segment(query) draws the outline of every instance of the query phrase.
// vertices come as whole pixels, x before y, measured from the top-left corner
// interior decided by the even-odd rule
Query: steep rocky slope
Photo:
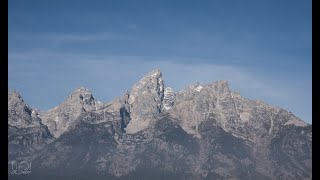
[[[290,112],[280,108],[271,106],[259,100],[250,100],[243,97],[238,93],[230,91],[228,81],[219,81],[204,85],[198,83],[187,87],[179,92],[174,92],[172,88],[166,87],[160,70],[153,70],[136,83],[130,91],[108,103],[102,103],[94,99],[90,91],[84,88],[80,88],[73,92],[65,102],[53,109],[38,115],[32,115],[32,109],[27,109],[20,96],[13,96],[18,97],[21,106],[12,105],[14,101],[9,99],[9,111],[19,111],[19,118],[14,118],[10,115],[8,121],[10,130],[13,126],[19,129],[9,131],[9,138],[16,134],[33,131],[25,128],[37,127],[48,133],[39,137],[43,145],[35,151],[31,151],[28,155],[32,160],[33,165],[32,173],[23,176],[24,179],[55,179],[59,178],[94,179],[230,179],[312,179],[312,126],[299,119]],[[9,152],[15,152],[16,147],[22,147],[23,143],[11,147],[9,142]],[[12,174],[11,179],[19,178]],[[10,91],[8,97],[12,96]]]
[[[36,109],[29,107],[23,100],[20,94],[15,91],[11,91],[13,92],[8,92],[8,144],[9,152],[8,150],[9,160],[13,159],[21,155],[27,156],[34,152],[38,149],[40,149],[50,142],[54,139],[52,135],[49,131],[47,127],[42,122]]]

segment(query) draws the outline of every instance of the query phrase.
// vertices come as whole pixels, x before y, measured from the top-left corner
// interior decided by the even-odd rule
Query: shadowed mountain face
[[[80,88],[74,91],[65,102],[53,109],[46,112],[40,112],[27,106],[17,92],[8,92],[8,126],[9,162],[18,157],[27,157],[32,164],[31,173],[20,175],[9,174],[9,179],[191,179],[312,179],[312,126],[299,119],[290,112],[278,107],[273,107],[259,100],[250,100],[243,97],[238,93],[230,91],[227,81],[219,81],[205,85],[197,84],[191,85],[176,93],[172,88],[165,86],[161,72],[157,70],[153,70],[140,80],[130,91],[108,103],[103,103],[96,100],[88,89]]]
[[[8,93],[8,146],[9,150],[8,155],[9,160],[15,159],[15,158],[24,154],[29,154],[34,152],[38,149],[43,148],[47,144],[53,141],[53,137],[46,126],[42,124],[41,120],[37,111],[37,110],[30,107],[25,103],[18,92],[13,91]]]

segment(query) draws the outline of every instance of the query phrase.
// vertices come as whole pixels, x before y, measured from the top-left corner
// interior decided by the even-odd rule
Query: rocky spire
[[[142,130],[146,128],[153,119],[163,110],[164,89],[164,82],[162,78],[162,73],[157,69],[155,69],[142,78],[140,81],[133,86],[128,100],[129,108],[130,108],[131,120],[126,129],[126,133],[135,133]]]
[[[128,104],[129,97],[130,95],[129,91],[126,91],[125,95],[124,93],[124,99],[123,97],[124,103],[124,104]]]
[[[71,93],[65,102],[62,103],[56,107],[44,113],[43,114],[43,123],[48,126],[49,130],[52,132],[55,137],[58,137],[63,133],[68,130],[69,127],[75,124],[75,120],[80,116],[83,111],[91,111],[96,110],[96,105],[97,103],[93,97],[91,91],[88,89],[84,87],[80,87]]]
[[[174,104],[175,99],[175,95],[173,89],[170,87],[166,87],[164,91],[163,107],[164,110],[168,110],[172,108]]]
[[[38,117],[38,115],[35,109],[33,109],[26,104],[19,93],[16,91],[9,91],[8,94],[8,124],[14,126],[22,128],[40,126],[41,121]]]
[[[227,130],[231,124],[235,124],[239,119],[234,103],[232,99],[228,84],[228,81],[221,80],[206,85],[202,85],[199,83],[194,84],[187,87],[183,90],[177,93],[177,96],[175,101],[175,105],[169,113],[174,117],[178,119],[182,119],[181,124],[183,129],[188,133],[198,135],[198,127],[200,124],[213,116],[217,117],[217,123],[223,128]]]
[[[89,106],[94,105],[95,105],[95,101],[90,90],[84,87],[80,87],[71,93],[66,101],[73,105],[78,104],[79,104],[83,105],[85,109],[88,108],[92,108]]]

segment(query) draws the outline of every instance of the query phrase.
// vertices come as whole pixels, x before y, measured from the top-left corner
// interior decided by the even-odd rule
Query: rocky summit
[[[109,102],[101,102],[95,99],[91,91],[83,87],[78,88],[67,97],[65,101],[56,107],[46,112],[41,112],[27,105],[17,91],[8,92],[8,169],[9,179],[141,179],[188,179],[192,180],[205,179],[312,179],[312,125],[306,123],[291,113],[279,107],[272,106],[260,100],[251,100],[241,96],[238,92],[231,91],[227,81],[218,81],[208,84],[195,83],[179,91],[166,86],[160,70],[153,70],[140,79],[129,91]],[[27,158],[33,165],[28,167],[28,173],[23,173],[27,169],[19,168],[13,173],[13,163],[21,157]],[[17,171],[23,174],[17,175]]]

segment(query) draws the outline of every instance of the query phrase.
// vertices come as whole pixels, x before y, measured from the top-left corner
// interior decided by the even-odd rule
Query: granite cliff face
[[[98,103],[93,97],[90,91],[84,87],[80,87],[80,88],[71,93],[71,94],[67,99],[67,100],[58,106],[40,115],[43,119],[43,123],[48,126],[49,130],[53,133],[54,137],[58,138],[59,136],[65,132],[71,127],[75,125],[77,119],[81,114],[83,112],[91,111],[96,110],[101,103]]]
[[[128,102],[130,109],[131,120],[126,128],[126,132],[131,134],[143,130],[148,127],[151,121],[156,118],[157,115],[162,112],[163,107],[164,89],[164,84],[160,70],[153,70],[144,77],[137,83],[133,87],[129,96]]]
[[[177,92],[165,85],[162,74],[159,70],[153,70],[136,83],[130,91],[108,103],[103,103],[96,100],[88,89],[80,88],[74,91],[67,100],[55,108],[40,114],[25,104],[20,96],[15,92],[8,92],[8,124],[9,132],[8,137],[9,151],[17,155],[27,156],[31,158],[33,164],[32,174],[24,175],[24,179],[46,179],[69,178],[86,179],[90,178],[99,179],[237,179],[312,179],[312,126],[299,119],[290,112],[280,108],[271,106],[259,100],[250,100],[243,97],[238,93],[230,91],[228,81],[218,81],[204,85],[197,83]],[[30,143],[24,143],[28,137],[33,135],[37,138]],[[29,146],[30,151],[15,151],[25,146]],[[12,174],[11,179],[18,178]]]
[[[12,92],[8,92],[8,147],[9,149],[8,153],[9,159],[13,159],[22,154],[28,155],[34,152],[38,149],[42,148],[49,143],[54,139],[52,135],[49,131],[47,127],[42,122],[40,118],[37,110],[30,107],[24,102],[21,96],[18,92],[14,91]]]

